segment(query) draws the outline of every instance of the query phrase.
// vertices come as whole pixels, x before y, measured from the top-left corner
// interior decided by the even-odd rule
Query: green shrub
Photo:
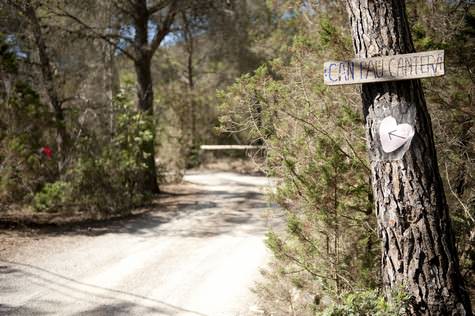
[[[15,203],[26,206],[31,204],[37,212],[66,210],[71,211],[106,213],[124,212],[147,201],[150,197],[141,192],[139,185],[144,167],[141,146],[152,137],[149,127],[153,120],[135,109],[132,86],[128,84],[114,100],[115,130],[112,135],[98,126],[70,125],[70,129],[77,130],[77,136],[69,148],[62,172],[58,172],[58,158],[54,153],[51,159],[40,153],[42,146],[54,143],[54,130],[49,126],[54,126],[44,104],[39,103],[39,95],[30,87],[18,80],[8,95],[3,95],[0,120],[0,125],[9,127],[0,131],[0,203],[6,204]],[[88,113],[84,112],[73,121],[81,122]]]
[[[61,181],[58,181],[53,183],[47,183],[40,191],[35,194],[33,201],[33,206],[36,211],[50,211],[55,209],[55,207],[62,205],[69,200],[69,198],[71,195],[71,188],[69,183]]]
[[[129,211],[134,207],[147,203],[150,197],[142,192],[140,185],[142,178],[143,171],[146,167],[143,163],[141,145],[152,137],[149,126],[152,122],[150,118],[135,109],[133,98],[133,91],[131,85],[126,85],[114,99],[115,123],[115,133],[108,137],[101,137],[103,132],[95,130],[88,131],[75,145],[75,152],[68,171],[63,177],[71,185],[71,204],[74,200],[75,209],[88,212],[117,213]]]
[[[388,301],[375,290],[366,290],[368,291],[350,292],[344,295],[342,302],[339,304],[333,304],[317,315],[322,316],[403,316],[405,313],[409,299],[409,297],[402,291],[392,294],[392,301]]]
[[[325,89],[321,76],[315,75],[323,72],[322,61],[335,56],[348,49],[349,41],[341,36],[342,30],[326,19],[312,33],[296,36],[288,63],[279,58],[260,67],[253,75],[242,76],[231,88],[221,94],[223,100],[221,121],[225,130],[239,131],[241,139],[246,139],[250,143],[261,141],[265,144],[267,156],[263,168],[268,174],[281,179],[272,197],[284,209],[287,223],[287,231],[268,233],[267,244],[275,257],[257,291],[261,299],[261,306],[266,313],[274,315],[311,315],[340,300],[343,293],[356,289],[375,288],[379,281],[377,235],[372,227],[376,227],[369,181],[369,172],[364,140],[364,126],[361,113],[355,105],[361,102],[353,86]],[[343,47],[324,45],[329,36]]]
[[[6,205],[12,203],[27,203],[31,202],[36,192],[43,187],[45,183],[54,181],[57,174],[54,161],[47,159],[39,152],[42,147],[53,144],[53,139],[51,115],[45,105],[41,103],[39,94],[28,84],[17,78],[18,67],[15,55],[9,47],[4,38],[0,33],[0,73],[8,74],[3,77],[0,92],[0,204]]]

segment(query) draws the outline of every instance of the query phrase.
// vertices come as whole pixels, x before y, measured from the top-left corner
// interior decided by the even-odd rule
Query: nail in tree
[[[362,100],[366,126],[367,142],[372,172],[372,183],[380,236],[382,240],[382,273],[385,290],[395,289],[402,285],[412,297],[409,315],[472,315],[469,298],[464,288],[459,269],[458,260],[444,191],[438,167],[430,119],[420,81],[416,80],[404,80],[362,84]],[[405,12],[405,2],[401,0],[347,0],[347,5],[355,52],[361,58],[412,53],[414,49]],[[393,130],[381,128],[383,119],[392,124],[407,124],[413,127],[413,136],[409,130],[404,137],[412,136],[404,145],[395,149],[390,147],[400,128],[395,125]],[[380,132],[389,132],[391,137],[384,140]],[[417,60],[413,59],[411,66],[417,71]],[[387,142],[385,151],[382,142]],[[401,63],[395,67],[406,67]]]

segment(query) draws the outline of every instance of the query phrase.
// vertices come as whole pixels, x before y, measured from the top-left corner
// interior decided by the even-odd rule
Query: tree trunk
[[[105,41],[102,41],[103,49],[103,73],[104,89],[107,93],[107,98],[106,103],[108,103],[110,111],[109,116],[109,132],[112,138],[116,132],[116,111],[114,103],[114,100],[120,91],[120,77],[116,59],[116,48]],[[103,5],[103,11],[101,16],[104,20],[106,25],[114,36],[120,36],[120,25],[118,20],[114,18],[113,3],[108,3]]]
[[[194,150],[197,144],[196,117],[196,106],[195,97],[193,93],[194,91],[193,55],[193,44],[191,43],[189,47],[188,54],[187,66],[188,72],[188,83],[190,102],[191,127],[191,142],[192,150]]]
[[[105,54],[104,70],[106,79],[105,81],[106,85],[106,90],[108,94],[108,101],[110,109],[109,118],[109,131],[110,135],[115,135],[116,131],[116,116],[114,103],[114,99],[120,91],[120,77],[119,72],[117,66],[114,48],[106,44],[105,50],[104,55]]]
[[[194,40],[190,22],[185,12],[182,12],[183,28],[183,34],[185,42],[185,47],[187,54],[187,76],[189,96],[190,115],[191,125],[191,129],[189,133],[189,138],[191,142],[190,147],[192,147],[188,149],[188,159],[192,156],[196,150],[197,144],[196,117],[196,105],[194,91],[195,86],[194,73]]]
[[[56,139],[57,153],[59,157],[58,162],[58,168],[61,173],[65,160],[65,152],[68,140],[68,136],[65,125],[65,119],[61,101],[55,86],[53,72],[47,50],[40,23],[36,14],[36,9],[30,4],[26,4],[25,9],[25,14],[28,18],[30,22],[35,44],[38,50],[42,77],[46,92],[50,101],[51,108],[54,114],[56,127]]]
[[[363,111],[366,123],[367,142],[372,172],[372,182],[379,232],[383,244],[382,255],[382,271],[383,281],[387,294],[402,285],[412,297],[411,304],[408,311],[409,315],[472,315],[468,294],[464,288],[460,274],[456,249],[443,187],[438,168],[431,124],[420,81],[415,79],[406,81],[368,84],[362,84]],[[347,0],[347,7],[352,31],[355,53],[362,58],[415,52],[405,12],[405,4],[403,0]],[[381,148],[378,131],[381,120],[389,116],[395,117],[398,124],[408,123],[413,126],[415,133],[412,142],[390,154],[384,152]]]
[[[141,149],[146,167],[143,178],[144,190],[153,193],[159,193],[159,189],[157,181],[157,175],[155,161],[155,130],[153,122],[153,101],[154,99],[153,84],[151,73],[151,57],[147,56],[143,56],[135,62],[135,67],[137,78],[137,85],[138,109],[150,119],[152,120],[151,124],[146,124],[145,128],[149,129],[152,136],[150,140],[143,141]]]
[[[150,13],[148,10],[146,1],[142,0],[136,0],[134,6],[134,15],[135,36],[134,43],[136,51],[134,63],[137,81],[138,110],[147,116],[152,121],[150,126],[148,123],[145,128],[149,129],[152,135],[151,139],[143,142],[141,150],[146,167],[143,178],[143,190],[153,193],[159,193],[159,187],[157,181],[157,175],[155,161],[155,130],[153,122],[153,115],[154,111],[153,106],[154,98],[153,83],[151,69],[151,63],[154,51],[149,47],[149,31],[148,33]]]

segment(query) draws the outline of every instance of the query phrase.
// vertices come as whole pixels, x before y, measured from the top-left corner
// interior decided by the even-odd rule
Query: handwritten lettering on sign
[[[339,85],[363,83],[404,80],[431,77],[442,76],[445,74],[444,63],[444,50],[437,50],[418,53],[397,55],[359,59],[354,59],[347,61],[329,61],[324,63],[324,83],[328,85]]]

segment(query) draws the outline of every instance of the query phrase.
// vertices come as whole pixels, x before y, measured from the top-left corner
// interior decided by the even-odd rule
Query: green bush
[[[69,183],[61,181],[58,181],[53,183],[47,183],[40,191],[35,194],[33,201],[33,206],[36,211],[49,211],[54,210],[57,206],[64,205],[65,202],[67,202],[71,194],[71,188]]]
[[[151,131],[152,119],[135,109],[132,86],[128,83],[114,100],[115,129],[113,134],[97,126],[82,125],[88,113],[84,112],[76,118],[73,111],[68,126],[77,136],[69,146],[62,170],[58,169],[59,163],[54,144],[55,130],[48,107],[40,102],[39,95],[28,85],[20,81],[15,81],[11,90],[0,93],[0,126],[6,126],[0,130],[0,203],[6,205],[15,203],[25,207],[31,205],[37,212],[46,212],[67,210],[71,211],[109,213],[124,212],[147,201],[149,197],[141,192],[139,185],[144,167],[141,146],[153,136]],[[53,155],[50,159],[41,153],[41,147],[49,145],[53,148]]]
[[[401,291],[393,294],[391,303],[388,301],[375,290],[366,290],[368,291],[351,292],[344,295],[342,303],[338,304],[333,304],[317,315],[322,316],[403,316],[405,313],[409,299],[409,297]]]
[[[69,204],[73,204],[76,209],[89,212],[112,213],[119,213],[128,211],[132,208],[146,203],[150,197],[142,192],[140,187],[143,171],[146,167],[143,163],[141,145],[152,137],[149,127],[152,123],[150,118],[135,109],[135,105],[133,101],[133,93],[131,85],[126,85],[114,99],[114,110],[116,114],[115,133],[109,137],[101,137],[104,133],[95,131],[87,131],[78,141],[75,145],[75,151],[71,161],[69,171],[62,177],[70,184],[71,192]]]
[[[57,175],[54,161],[46,158],[39,151],[44,146],[50,145],[53,141],[51,115],[45,105],[41,103],[39,94],[28,84],[17,78],[17,70],[16,56],[8,46],[4,38],[0,33],[0,73],[6,74],[1,80],[5,80],[0,87],[0,204],[6,205],[13,203],[27,203],[31,202],[36,192],[42,188],[45,183],[54,181]]]

